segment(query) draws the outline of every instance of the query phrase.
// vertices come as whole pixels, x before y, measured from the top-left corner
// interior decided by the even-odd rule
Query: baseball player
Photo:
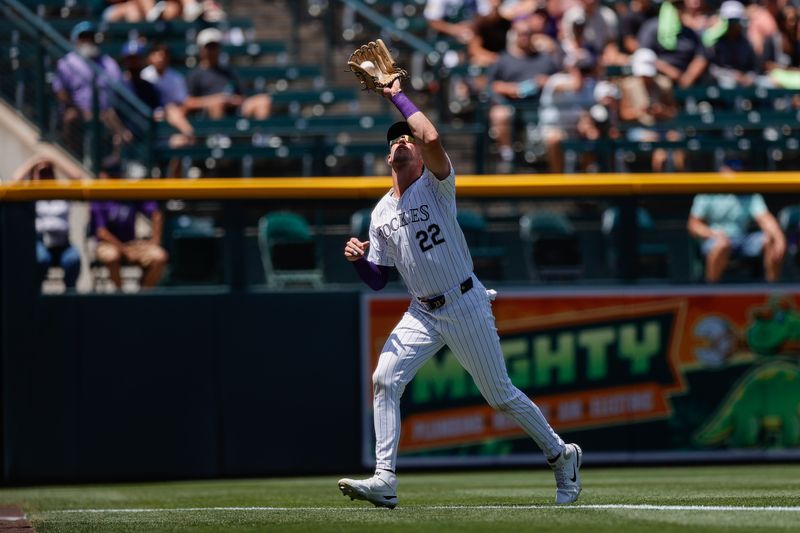
[[[553,430],[537,406],[512,384],[508,376],[491,307],[495,291],[488,291],[472,272],[473,265],[465,239],[456,219],[455,174],[435,127],[402,91],[400,79],[396,79],[381,93],[391,100],[406,120],[392,124],[387,133],[392,181],[392,189],[381,198],[372,212],[368,242],[352,238],[345,244],[344,257],[354,265],[360,277],[375,291],[385,287],[391,266],[397,268],[412,297],[411,304],[383,347],[373,378],[374,394],[374,424],[376,436],[376,470],[373,477],[363,480],[340,479],[337,486],[345,496],[368,501],[379,507],[393,508],[398,504],[396,466],[400,425],[400,396],[419,368],[445,345],[449,346],[458,361],[470,374],[487,402],[517,422],[542,450],[556,476],[556,503],[571,503],[577,499],[581,490],[580,470],[582,450],[575,444],[566,444]]]

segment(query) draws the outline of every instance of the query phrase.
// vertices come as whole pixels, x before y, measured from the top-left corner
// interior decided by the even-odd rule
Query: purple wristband
[[[391,101],[401,113],[406,120],[412,115],[420,111],[415,105],[403,92],[399,92],[396,94],[391,96]]]

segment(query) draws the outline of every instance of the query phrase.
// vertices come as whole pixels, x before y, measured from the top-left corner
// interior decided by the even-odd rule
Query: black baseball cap
[[[402,135],[409,135],[413,137],[413,134],[407,122],[405,121],[400,121],[391,125],[387,132],[387,144],[390,144],[392,140],[397,138]]]

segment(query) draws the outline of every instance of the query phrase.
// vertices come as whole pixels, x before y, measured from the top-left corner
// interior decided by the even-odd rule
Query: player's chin
[[[392,157],[392,165],[397,168],[409,165],[414,159],[413,155],[411,150],[403,147],[398,147]]]

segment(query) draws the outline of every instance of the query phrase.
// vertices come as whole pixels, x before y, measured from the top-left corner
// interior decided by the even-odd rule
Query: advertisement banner
[[[492,306],[511,381],[538,405],[557,432],[599,459],[644,461],[772,456],[800,458],[800,299],[797,288],[783,286],[777,293],[760,288],[687,288],[595,290],[560,292],[502,292]],[[421,368],[406,389],[401,403],[402,421],[399,459],[400,465],[434,465],[542,460],[533,443],[515,423],[487,405],[469,376],[446,347]],[[385,340],[408,306],[408,295],[364,296],[363,331],[365,466],[372,463],[371,376]]]

